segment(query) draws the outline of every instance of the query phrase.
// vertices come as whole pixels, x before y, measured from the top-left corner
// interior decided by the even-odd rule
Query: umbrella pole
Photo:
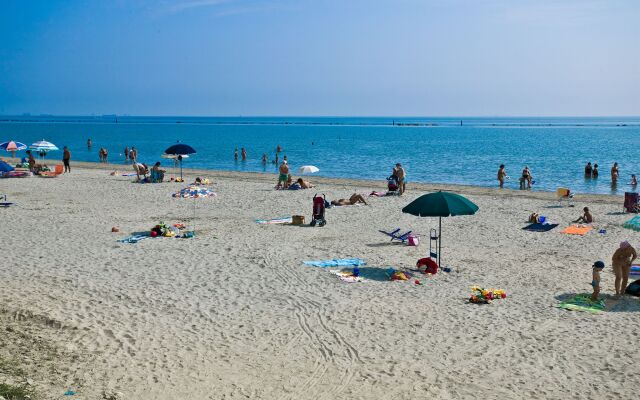
[[[439,230],[438,247],[439,245],[438,254],[438,267],[440,270],[441,266],[441,260],[442,256],[441,249],[442,242],[441,227],[441,223],[442,217],[439,217]]]
[[[180,160],[180,175],[181,181],[183,181],[182,168],[182,160]]]

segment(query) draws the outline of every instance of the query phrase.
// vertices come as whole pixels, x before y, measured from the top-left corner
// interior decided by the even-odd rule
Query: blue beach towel
[[[133,236],[126,237],[122,239],[118,239],[117,242],[134,244],[142,240],[151,237],[148,235],[131,235]]]
[[[353,258],[349,259],[338,259],[319,261],[304,261],[303,263],[308,266],[321,267],[323,268],[328,267],[348,267],[353,266],[351,267],[366,265],[366,263],[363,259],[357,258]]]
[[[521,229],[536,232],[545,232],[555,228],[559,225],[557,224],[549,224],[537,223],[533,223]]]
[[[288,217],[277,218],[266,220],[262,219],[258,219],[254,221],[260,225],[264,225],[285,224],[291,224],[292,222],[292,217],[290,216]]]
[[[636,216],[631,219],[623,224],[623,227],[637,231],[640,231],[640,216]]]

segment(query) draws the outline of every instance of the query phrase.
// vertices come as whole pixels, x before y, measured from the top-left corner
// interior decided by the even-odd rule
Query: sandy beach
[[[317,189],[275,192],[276,175],[184,170],[187,183],[199,176],[210,178],[217,198],[177,199],[170,195],[186,185],[176,183],[136,184],[133,177],[109,176],[114,169],[129,174],[131,167],[73,162],[72,173],[55,178],[1,179],[0,192],[16,205],[0,210],[3,260],[0,264],[0,333],[0,376],[19,385],[27,380],[41,398],[126,399],[460,399],[475,398],[636,399],[640,381],[638,358],[640,300],[632,297],[614,299],[611,255],[623,239],[639,247],[638,233],[621,227],[632,215],[623,213],[622,196],[576,195],[573,208],[556,200],[554,193],[503,190],[474,187],[411,184],[403,197],[367,198],[371,205],[336,207],[327,210],[327,226],[258,225],[255,221],[299,214],[310,220],[314,192],[335,199],[386,188],[385,182],[311,178]],[[304,266],[302,261],[361,257],[369,268],[383,271],[390,267],[410,271],[428,252],[428,230],[437,227],[437,218],[417,218],[400,210],[418,196],[441,188],[463,194],[481,207],[477,215],[443,218],[443,262],[453,270],[429,276],[417,272],[410,281],[367,280],[355,283],[343,282],[326,268]],[[602,288],[607,310],[596,314],[557,309],[558,302],[579,293],[590,293],[591,266],[595,260],[605,260]],[[116,242],[134,232],[147,231],[160,221],[196,227],[194,239],[152,238],[133,244]],[[595,217],[595,229],[582,237],[559,233],[589,205]],[[485,306],[466,303],[473,285],[506,290],[508,297]],[[417,248],[391,241],[377,230],[397,228],[418,232],[423,240]],[[522,231],[531,212],[541,213],[560,227],[545,233]],[[71,387],[76,396],[63,396]]]

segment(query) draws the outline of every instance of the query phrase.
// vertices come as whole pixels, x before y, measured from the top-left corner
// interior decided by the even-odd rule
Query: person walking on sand
[[[247,154],[245,148],[241,148],[241,153],[242,161],[246,161],[247,159]]]
[[[64,171],[65,173],[69,173],[71,172],[70,167],[70,162],[71,154],[67,146],[64,146],[63,151],[63,159],[62,159],[64,167]]]
[[[278,182],[276,188],[279,189],[281,188],[286,189],[287,187],[287,183],[289,176],[289,168],[286,160],[283,160],[283,161],[279,168],[279,175]]]
[[[612,185],[618,184],[617,183],[617,182],[619,174],[619,169],[618,164],[619,163],[615,162],[612,167],[611,170],[611,181]]]
[[[591,163],[592,162],[588,162],[585,168],[584,172],[585,178],[591,178],[593,169]]]
[[[622,295],[627,287],[628,279],[632,263],[637,257],[636,250],[632,247],[628,241],[621,242],[619,248],[614,253],[612,259],[612,264],[615,277],[615,288],[616,296]]]
[[[401,163],[397,163],[394,169],[394,174],[397,178],[398,185],[399,191],[399,195],[403,195],[405,191],[406,187],[406,175],[405,171],[402,166]]]
[[[503,164],[502,163],[499,167],[498,173],[497,174],[497,178],[499,182],[499,187],[502,188],[503,188],[506,175],[505,165]]]
[[[129,158],[129,149],[127,145],[124,150],[125,162],[127,162]]]

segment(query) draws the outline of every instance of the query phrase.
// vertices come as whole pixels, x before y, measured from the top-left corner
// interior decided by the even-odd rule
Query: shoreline
[[[460,194],[490,196],[500,195],[505,197],[557,201],[555,192],[542,190],[536,191],[528,190],[504,189],[481,186],[444,183],[434,183],[410,182],[407,189],[408,193],[416,190],[430,192],[441,190],[446,191],[452,191]],[[275,185],[277,178],[277,173],[259,172],[246,172],[226,170],[183,168],[183,176],[190,177],[205,176],[209,178],[233,179],[242,181],[257,182],[271,182]],[[386,189],[386,182],[382,180],[361,179],[353,178],[338,178],[304,175],[315,184],[320,183],[330,185],[360,187],[369,186],[373,189]],[[130,164],[120,164],[79,161],[71,160],[71,167],[96,170],[131,172],[132,168]],[[611,204],[619,202],[624,199],[624,195],[602,194],[579,194],[574,194],[573,201]],[[19,158],[0,157],[0,159],[11,164],[17,162]],[[62,163],[58,160],[51,160],[56,163]]]

